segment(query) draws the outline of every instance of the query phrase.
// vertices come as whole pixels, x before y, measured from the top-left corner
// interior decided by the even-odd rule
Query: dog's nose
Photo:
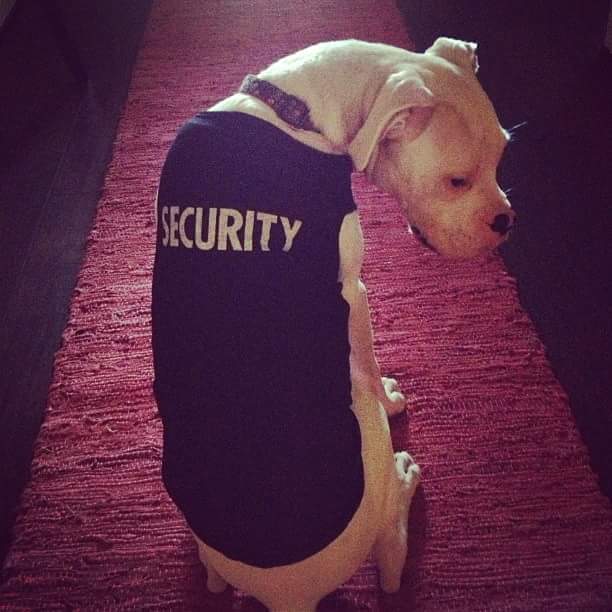
[[[493,231],[503,236],[507,234],[511,230],[513,223],[512,218],[507,214],[498,214],[494,219],[493,223],[489,225]]]

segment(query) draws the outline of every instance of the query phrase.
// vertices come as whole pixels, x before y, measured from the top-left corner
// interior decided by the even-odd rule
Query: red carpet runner
[[[149,298],[153,249],[153,199],[163,158],[177,128],[186,118],[236,89],[245,74],[292,50],[321,40],[354,37],[407,45],[400,18],[392,0],[281,2],[274,0],[206,2],[188,0],[156,3],[143,44],[72,307],[49,398],[48,413],[36,447],[32,481],[25,493],[7,566],[8,579],[0,589],[2,610],[261,610],[259,604],[239,594],[208,595],[192,538],[163,491],[160,479],[160,423],[152,400]],[[401,593],[390,598],[379,595],[374,567],[366,564],[353,580],[323,602],[322,610],[612,610],[612,510],[600,494],[562,391],[551,372],[530,322],[519,306],[514,283],[498,258],[453,265],[427,252],[407,235],[393,202],[358,180],[355,185],[367,239],[366,282],[369,288],[379,358],[385,373],[397,375],[410,401],[409,413],[391,423],[396,447],[410,449],[423,468],[423,481],[411,519],[411,553]]]

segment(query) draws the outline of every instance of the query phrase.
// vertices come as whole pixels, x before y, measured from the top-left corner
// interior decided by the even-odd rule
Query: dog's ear
[[[385,129],[379,139],[379,142],[386,140],[396,140],[402,138],[409,140],[413,140],[419,136],[427,126],[433,112],[433,106],[413,106],[395,115]]]
[[[479,66],[477,52],[477,44],[473,42],[468,42],[444,37],[440,37],[435,41],[433,45],[426,50],[425,53],[436,55],[445,59],[456,65],[467,69],[471,69],[475,74],[478,70]]]
[[[395,139],[406,136],[410,138],[415,138],[421,133],[428,123],[434,104],[433,95],[420,78],[412,71],[401,71],[390,75],[378,94],[364,123],[348,147],[348,151],[353,160],[356,170],[362,171],[366,168],[377,145],[384,139]]]

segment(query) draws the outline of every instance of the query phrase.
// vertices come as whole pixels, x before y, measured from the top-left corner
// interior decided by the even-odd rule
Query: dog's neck
[[[358,41],[343,41],[336,43],[317,45],[296,55],[281,59],[258,74],[257,78],[270,84],[290,97],[302,101],[307,107],[312,125],[320,134],[307,129],[299,129],[283,120],[272,108],[259,98],[243,93],[234,94],[208,110],[233,110],[253,115],[270,122],[300,142],[323,152],[345,155],[349,154],[349,146],[364,123],[390,71],[400,61],[413,61],[416,55],[405,50],[378,44],[366,43]],[[360,54],[354,53],[357,47]],[[365,55],[368,61],[362,61]]]
[[[312,122],[335,149],[347,153],[349,146],[368,116],[376,98],[388,76],[400,62],[414,61],[417,55],[403,49],[379,44],[360,41],[338,41],[331,43],[321,43],[280,60],[259,73],[258,77],[271,83],[285,92],[305,102],[309,109]]]
[[[345,91],[342,96],[330,95],[325,83],[320,83],[313,79],[285,79],[277,77],[270,77],[270,82],[289,95],[303,101],[309,110],[309,118],[314,128],[328,144],[328,148],[335,153],[348,154],[348,146],[362,125],[373,103],[376,94],[382,84],[382,79],[373,74],[366,79],[364,75],[355,76],[354,81],[364,81],[360,86],[351,91]],[[294,130],[292,134],[295,138],[304,142],[303,137],[310,141],[310,137],[305,130]]]
[[[314,129],[303,129],[282,119],[272,106],[260,98],[248,93],[239,92],[221,101],[207,110],[212,111],[233,111],[242,112],[259,118],[272,124],[303,144],[325,153],[339,155],[347,155],[350,142],[363,123],[379,87],[364,88],[369,92],[353,100],[347,96],[340,102],[328,103],[324,109],[320,101],[320,92],[306,88],[302,89],[298,86],[288,95],[302,100],[309,112],[309,119]],[[286,91],[276,82],[275,87],[286,93]]]
[[[320,130],[315,127],[310,118],[310,111],[305,102],[298,98],[288,94],[281,89],[269,82],[252,75],[248,75],[244,80],[238,92],[255,97],[264,102],[274,110],[278,117],[295,129],[304,130],[320,133]]]
[[[346,155],[348,151],[346,146],[337,146],[333,143],[322,133],[297,128],[282,120],[269,105],[254,96],[242,93],[238,93],[226,98],[208,109],[211,112],[216,111],[241,112],[261,119],[275,126],[303,144],[327,154]]]

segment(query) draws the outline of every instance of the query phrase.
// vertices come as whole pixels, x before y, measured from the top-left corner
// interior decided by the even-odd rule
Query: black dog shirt
[[[351,159],[345,156],[325,154],[299,143],[269,123],[234,111],[199,113],[180,130],[166,160],[159,185],[157,241],[152,299],[155,394],[164,428],[163,479],[169,493],[198,537],[230,558],[264,568],[298,562],[326,547],[345,529],[360,503],[364,487],[360,431],[351,407],[348,330],[348,306],[341,296],[338,235],[344,216],[355,209],[350,183]]]

